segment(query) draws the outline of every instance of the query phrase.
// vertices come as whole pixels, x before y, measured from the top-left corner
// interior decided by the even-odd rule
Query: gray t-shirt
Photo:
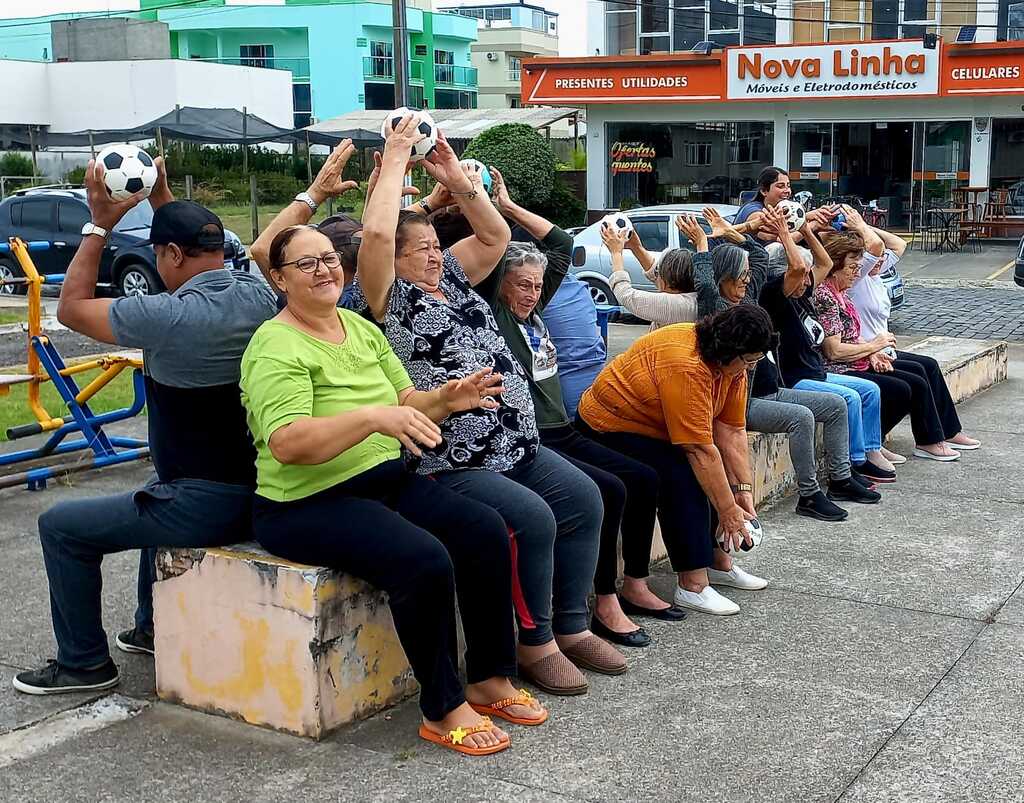
[[[240,398],[240,359],[252,335],[263,322],[277,314],[276,296],[260,278],[224,269],[214,269],[195,276],[171,294],[119,298],[110,306],[109,321],[118,345],[143,349],[151,452],[155,470],[163,482],[189,478],[243,485],[255,485],[255,454]]]

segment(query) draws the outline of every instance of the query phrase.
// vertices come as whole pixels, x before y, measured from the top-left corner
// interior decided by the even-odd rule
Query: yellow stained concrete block
[[[372,715],[414,693],[418,689],[395,632],[385,595],[353,577],[322,568],[303,566],[275,558],[253,544],[215,549],[159,550],[154,594],[157,692],[161,699],[318,739],[344,723]]]

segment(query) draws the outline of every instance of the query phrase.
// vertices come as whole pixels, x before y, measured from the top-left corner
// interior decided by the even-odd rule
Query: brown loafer
[[[520,664],[518,674],[525,681],[550,694],[562,696],[572,696],[588,692],[588,682],[582,672],[561,652],[554,652],[528,665]]]
[[[565,656],[576,665],[587,670],[606,675],[621,675],[627,670],[626,658],[611,645],[597,636],[591,634],[578,641],[562,650]]]

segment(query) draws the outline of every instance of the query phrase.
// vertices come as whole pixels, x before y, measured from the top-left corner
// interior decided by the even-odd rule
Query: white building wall
[[[241,67],[171,59],[163,60],[123,62],[78,62],[46,64],[48,92],[48,124],[53,131],[77,131],[101,128],[127,128],[148,122],[173,110],[176,105],[204,108],[247,108],[249,112],[279,126],[291,128],[292,124],[291,74],[287,71]],[[9,62],[0,63],[0,84],[6,84],[6,66]]]
[[[0,87],[4,87],[4,91],[0,91],[0,124],[16,125],[23,124],[47,125],[49,118],[49,92],[47,80],[47,64],[40,62],[16,61],[0,61]]]

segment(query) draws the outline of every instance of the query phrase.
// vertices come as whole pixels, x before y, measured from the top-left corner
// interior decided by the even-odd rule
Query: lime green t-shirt
[[[297,500],[327,489],[386,461],[401,457],[399,440],[376,432],[323,465],[285,465],[276,460],[269,449],[268,440],[277,429],[303,417],[326,417],[368,406],[398,405],[398,394],[414,384],[378,327],[350,310],[337,310],[346,332],[346,340],[340,345],[331,344],[275,320],[264,322],[255,332],[243,356],[241,366],[242,398],[257,451],[257,494],[281,502]]]

